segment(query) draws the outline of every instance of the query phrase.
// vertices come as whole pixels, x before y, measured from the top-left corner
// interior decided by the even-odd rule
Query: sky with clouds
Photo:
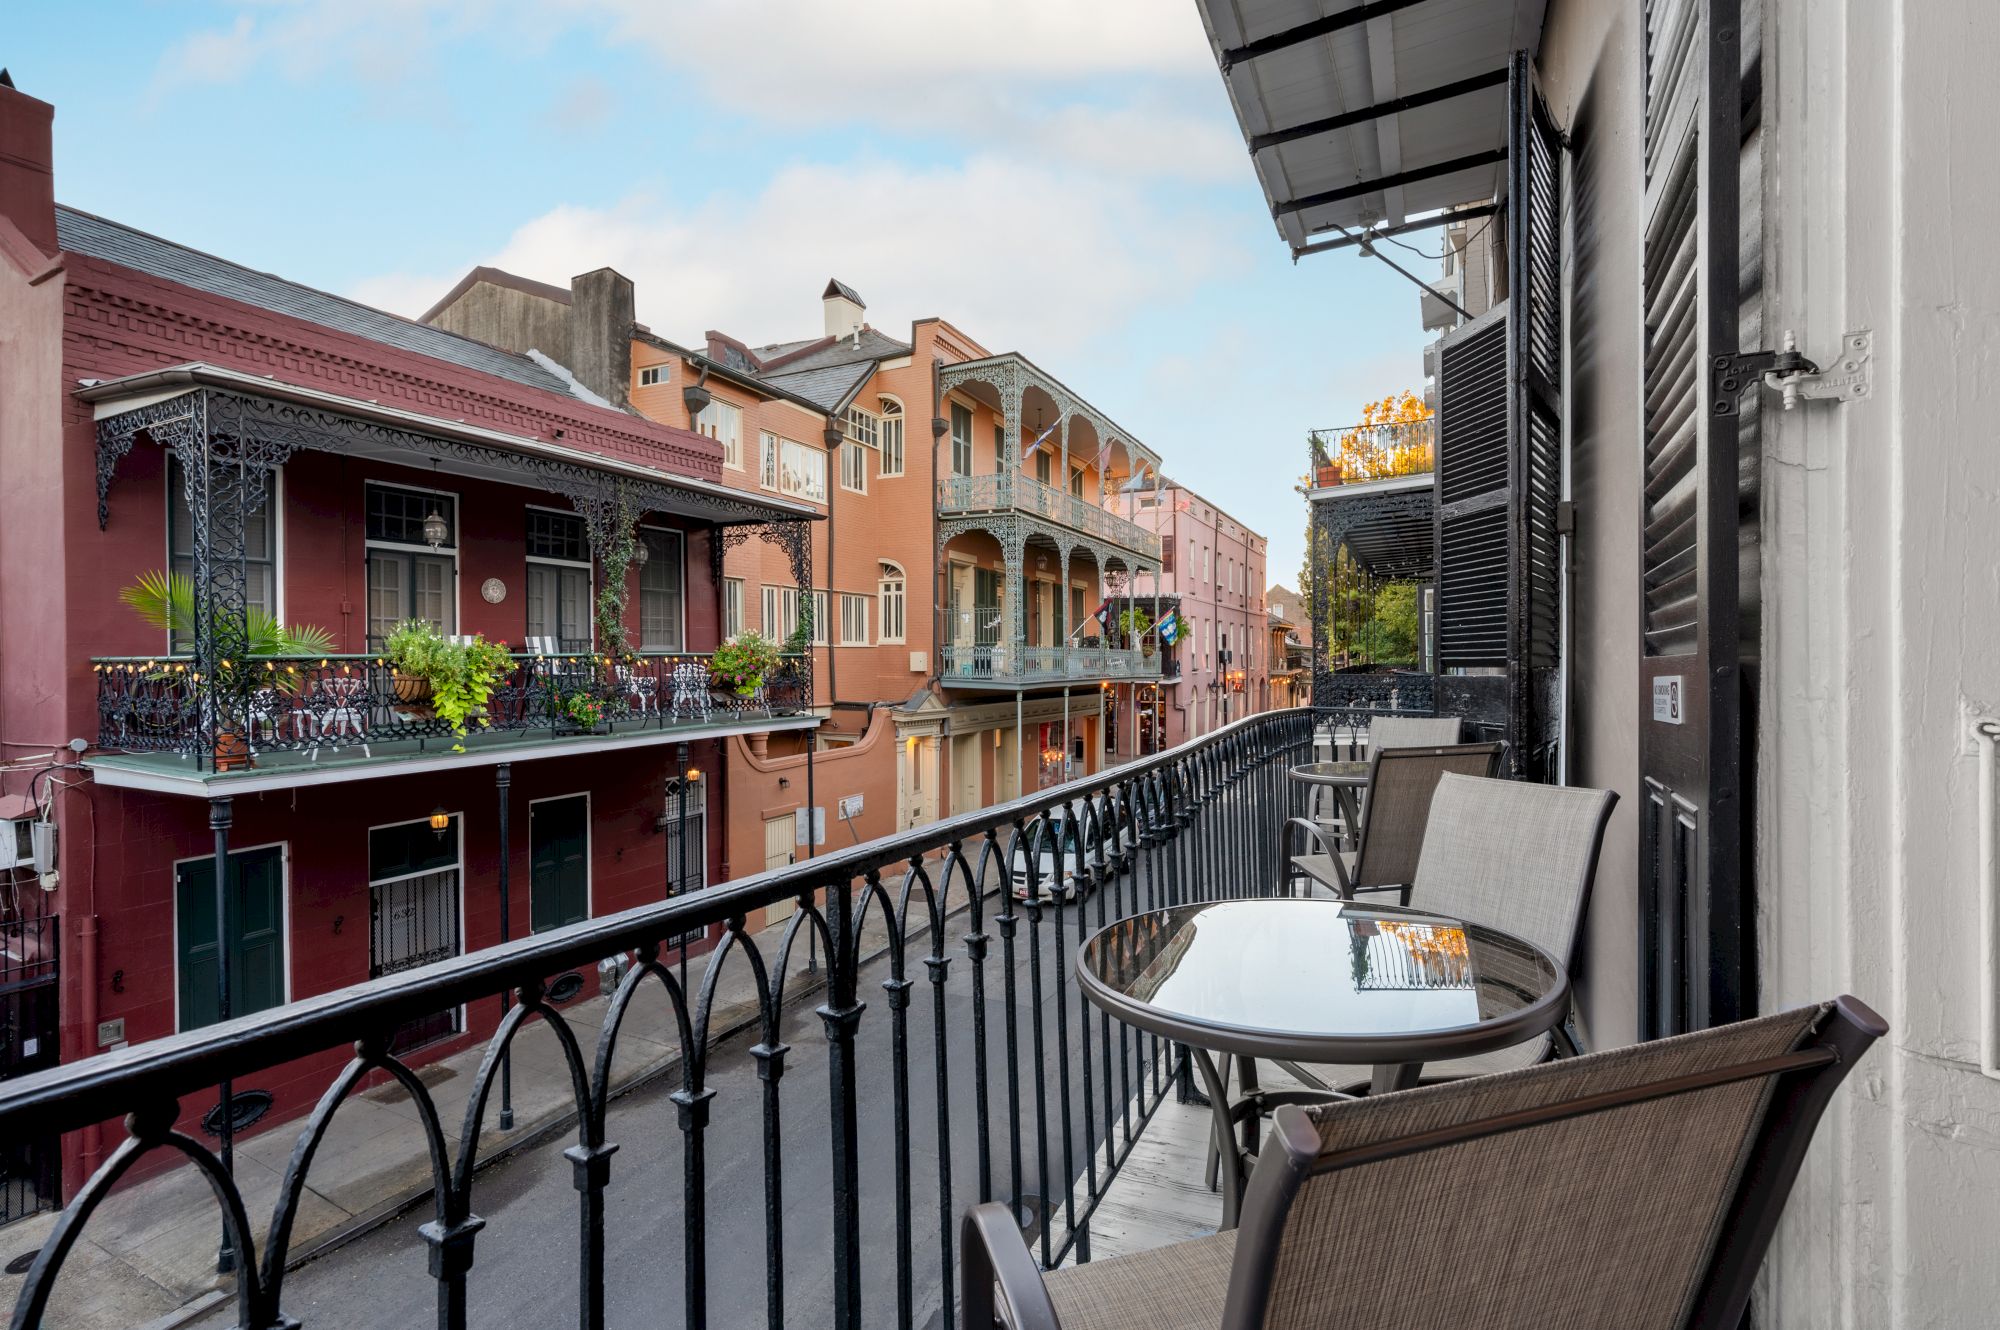
[[[1422,383],[1416,290],[1381,264],[1341,252],[1291,263],[1259,192],[1191,0],[93,0],[10,0],[0,11],[0,58],[22,90],[56,103],[56,189],[59,200],[286,277],[415,316],[479,262],[555,283],[607,263],[635,279],[639,317],[668,337],[695,344],[712,327],[761,343],[818,334],[820,288],[835,275],[863,293],[874,326],[905,336],[912,318],[943,315],[992,348],[1026,353],[1158,450],[1168,473],[1270,537],[1273,580],[1292,581],[1302,555],[1304,431],[1357,419],[1364,401]],[[1404,238],[1434,253],[1434,233]],[[1423,276],[1434,264],[1399,254]]]

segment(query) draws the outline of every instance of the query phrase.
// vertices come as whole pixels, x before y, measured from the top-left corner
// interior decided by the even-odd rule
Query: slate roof
[[[838,279],[831,279],[821,299],[825,299],[840,296],[865,309],[867,304],[854,289]]]
[[[80,210],[58,204],[56,211],[58,241],[61,248],[235,301],[570,398],[575,396],[568,381],[526,356],[515,355],[478,341],[239,265]]]
[[[825,411],[834,412],[844,410],[851,400],[852,394],[873,374],[874,360],[801,371],[758,376],[758,381],[793,396],[803,398]]]

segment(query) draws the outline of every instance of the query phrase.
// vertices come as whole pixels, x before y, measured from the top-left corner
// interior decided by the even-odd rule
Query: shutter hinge
[[[1766,386],[1782,393],[1784,410],[1793,410],[1800,400],[1852,401],[1868,396],[1872,383],[1872,331],[1864,329],[1844,334],[1838,362],[1824,370],[1796,350],[1794,335],[1787,330],[1781,349],[1752,351],[1714,357],[1711,364],[1712,411],[1719,418],[1740,415],[1740,396],[1755,378],[1761,378]]]
[[[1574,501],[1564,500],[1557,503],[1555,519],[1555,530],[1558,535],[1574,535],[1576,530],[1576,513]]]

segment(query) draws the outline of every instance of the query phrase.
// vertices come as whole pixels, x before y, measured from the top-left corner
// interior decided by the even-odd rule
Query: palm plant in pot
[[[312,625],[286,625],[261,607],[246,607],[242,624],[242,655],[217,660],[198,700],[205,717],[213,722],[213,759],[216,771],[233,771],[253,764],[248,733],[257,693],[264,688],[295,695],[306,679],[303,662],[284,658],[326,656],[332,653],[334,641],[328,631]],[[168,630],[176,644],[194,640],[200,620],[194,580],[188,573],[152,570],[121,590],[119,598],[148,624]],[[220,607],[210,607],[209,639],[229,639],[232,630]]]

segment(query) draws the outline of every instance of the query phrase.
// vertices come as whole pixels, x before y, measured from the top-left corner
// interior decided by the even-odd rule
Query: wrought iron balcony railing
[[[1314,430],[1309,433],[1309,471],[1305,481],[1308,488],[1322,488],[1399,477],[1430,474],[1435,466],[1436,424],[1434,417],[1413,421],[1357,425]]]
[[[501,1281],[511,1305],[537,1292],[499,1253],[524,1224],[542,1261],[576,1264],[577,1324],[603,1326],[609,1299],[659,1312],[658,1275],[677,1265],[681,1325],[958,1325],[955,1222],[967,1204],[1006,1197],[1037,1218],[1030,1237],[1044,1267],[1088,1258],[1092,1215],[1151,1113],[1185,1068],[1176,1048],[1085,1007],[1069,969],[1080,936],[1128,915],[1189,901],[1269,894],[1279,881],[1275,828],[1303,804],[1285,769],[1312,753],[1313,715],[1299,709],[1248,717],[1198,740],[1093,777],[716,887],[0,1083],[0,1140],[123,1118],[127,1135],[73,1198],[25,1277],[12,1324],[31,1327],[82,1284],[58,1278],[108,1193],[139,1164],[160,1153],[196,1168],[212,1186],[239,1259],[239,1325],[298,1325],[287,1306],[288,1252],[318,1150],[340,1106],[381,1072],[397,1081],[423,1126],[435,1188],[420,1250],[405,1252],[413,1302],[394,1318],[466,1326],[474,1272]],[[504,1224],[483,1233],[477,1160],[491,1144],[490,1102],[504,1054],[530,1022],[544,1022],[559,1045],[577,1141],[540,1144],[573,1162],[578,1206],[513,1205]],[[352,1058],[301,1125],[264,1235],[252,1232],[242,1191],[209,1143],[176,1128],[181,1106],[314,1053],[352,1048]],[[446,1135],[430,1084],[389,1050],[396,1030],[415,1016],[511,996],[470,1087],[457,1136]],[[611,1076],[626,1015],[642,988],[671,1008],[681,1044],[675,1117],[612,1113]],[[614,957],[634,958],[607,1005],[594,1050],[582,1048],[548,993],[551,979]],[[756,1044],[744,1050],[709,1036],[719,975],[741,974],[757,991]],[[662,959],[674,937],[721,928],[699,991],[685,989]],[[796,952],[818,945],[812,1000],[826,1043],[792,1049],[784,1040],[803,1016]],[[611,1133],[662,1133],[679,1166],[649,1177]],[[796,905],[769,967],[745,930],[751,911]],[[1056,859],[1086,887],[1076,904],[1046,901],[1039,878]],[[763,1139],[712,1174],[709,1145],[738,1127]],[[658,1255],[607,1264],[607,1190],[617,1180],[618,1249]],[[884,953],[871,959],[864,929],[887,933]],[[756,1074],[728,1070],[730,1055],[754,1059]],[[761,1212],[741,1191],[749,1177],[761,1192]],[[372,1278],[398,1278],[382,1260]]]
[[[950,476],[939,482],[939,513],[952,516],[984,512],[1017,511],[1108,541],[1157,565],[1161,555],[1160,536],[1077,496],[1021,474],[984,474],[969,476]]]
[[[452,737],[452,727],[436,714],[427,684],[398,673],[383,655],[255,658],[223,688],[202,679],[187,656],[93,659],[98,688],[99,747],[130,752],[174,752],[209,765],[215,756],[203,750],[204,719],[245,738],[249,753],[309,753],[425,743]],[[810,676],[806,656],[784,656],[776,673],[747,695],[712,682],[706,653],[646,654],[621,663],[601,654],[518,655],[481,712],[468,723],[469,733],[617,734],[731,718],[796,714],[810,707]]]
[[[1156,681],[1162,678],[1162,655],[1156,650],[1102,646],[1033,647],[1015,648],[1002,644],[947,645],[940,651],[944,683],[1037,683],[1113,679]]]

